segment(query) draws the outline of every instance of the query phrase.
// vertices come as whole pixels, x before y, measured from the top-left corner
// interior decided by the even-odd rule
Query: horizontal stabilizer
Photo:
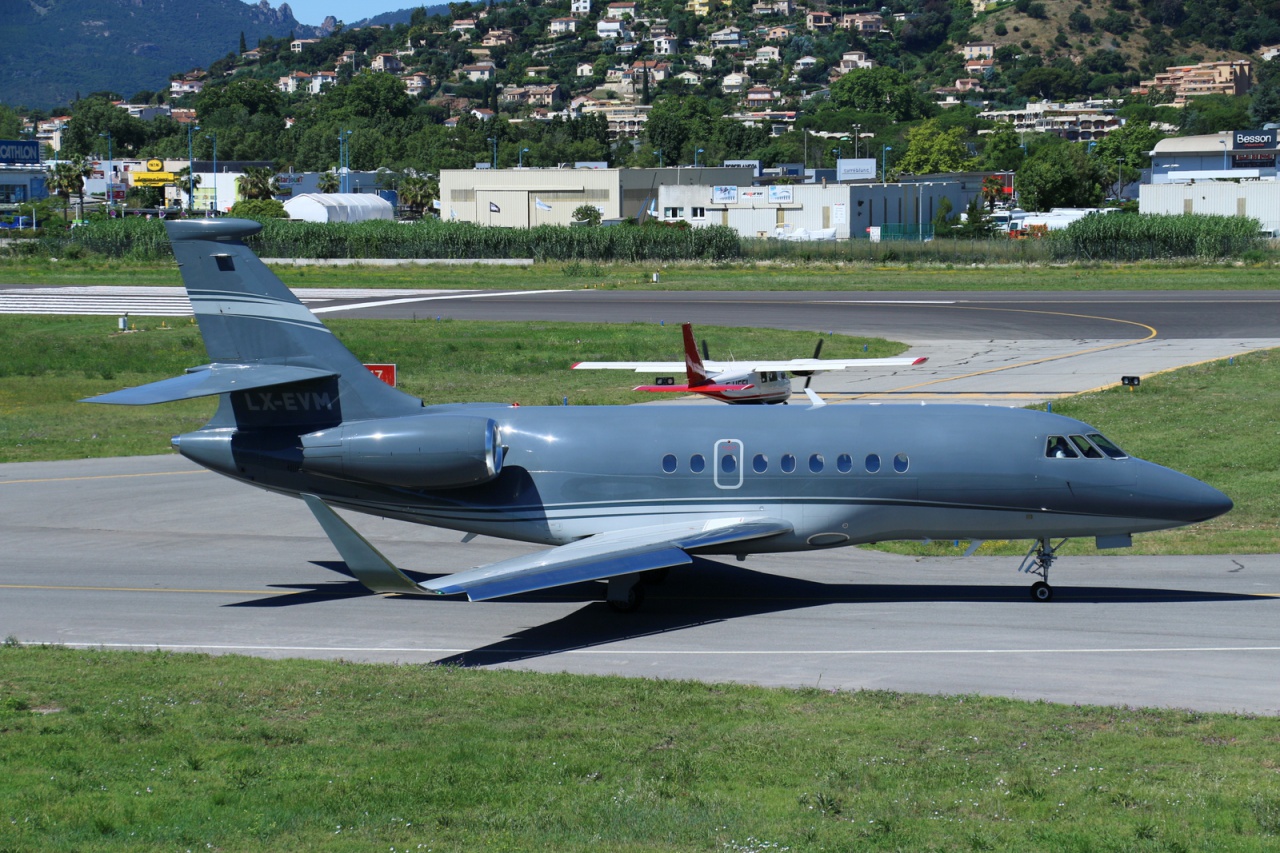
[[[126,405],[147,405],[275,386],[337,376],[335,372],[321,369],[284,365],[252,364],[215,364],[193,369],[185,375],[84,399],[80,402]]]

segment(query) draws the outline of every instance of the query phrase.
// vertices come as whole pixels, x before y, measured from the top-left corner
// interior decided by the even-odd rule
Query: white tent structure
[[[290,198],[284,202],[284,208],[290,219],[311,222],[331,223],[336,222],[357,222],[381,219],[394,220],[394,208],[391,203],[375,194],[337,194],[309,193]]]

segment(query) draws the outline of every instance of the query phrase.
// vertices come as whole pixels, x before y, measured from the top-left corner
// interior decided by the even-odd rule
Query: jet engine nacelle
[[[412,418],[394,418],[352,422],[301,436],[303,461],[301,469],[313,473],[391,486],[432,489],[472,486],[494,479],[502,468],[503,452],[496,422],[487,418],[445,415],[432,415]]]

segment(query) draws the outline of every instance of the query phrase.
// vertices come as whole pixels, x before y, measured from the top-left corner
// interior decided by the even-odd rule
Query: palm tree
[[[340,181],[338,176],[334,171],[330,170],[320,175],[317,185],[317,192],[327,194],[337,193],[340,186]]]
[[[71,195],[75,194],[79,196],[81,215],[83,214],[83,203],[84,181],[92,172],[92,166],[87,159],[81,156],[77,156],[67,160],[59,161],[55,166],[48,181],[48,188],[63,199],[64,221],[66,217]]]
[[[254,199],[267,200],[278,194],[280,189],[274,170],[268,167],[258,167],[250,166],[245,169],[244,176],[239,180],[240,193],[246,199]]]
[[[427,179],[414,175],[410,175],[403,178],[400,184],[399,193],[400,204],[416,214],[421,215],[422,210],[430,200],[430,192]]]
[[[199,187],[202,181],[201,176],[197,174],[192,175],[190,167],[184,167],[175,173],[175,183],[184,198],[190,199],[194,199],[194,190]],[[181,199],[179,205],[181,207]]]

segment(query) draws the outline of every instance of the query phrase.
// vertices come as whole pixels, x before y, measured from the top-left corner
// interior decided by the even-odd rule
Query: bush
[[[275,199],[243,199],[235,203],[229,212],[231,216],[258,220],[275,219],[286,219],[287,215],[283,203]]]

